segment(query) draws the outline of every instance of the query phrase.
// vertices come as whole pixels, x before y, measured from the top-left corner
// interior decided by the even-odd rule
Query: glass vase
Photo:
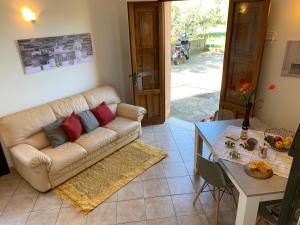
[[[252,103],[247,103],[245,106],[245,110],[244,119],[242,125],[243,127],[247,127],[247,129],[250,125],[250,115],[252,107]]]

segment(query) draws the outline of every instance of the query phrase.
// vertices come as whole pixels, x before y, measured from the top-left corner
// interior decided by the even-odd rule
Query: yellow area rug
[[[129,182],[149,168],[167,156],[167,153],[144,143],[138,140],[136,140],[110,155],[59,186],[55,189],[55,193],[69,202],[71,206],[80,212],[86,214],[92,210]]]

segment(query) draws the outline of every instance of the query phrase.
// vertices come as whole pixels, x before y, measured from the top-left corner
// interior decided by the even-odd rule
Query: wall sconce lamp
[[[36,13],[32,11],[29,7],[22,7],[21,10],[22,16],[25,21],[35,23],[37,18],[36,15]]]
[[[240,7],[239,12],[242,14],[246,14],[248,8],[246,4],[242,4]]]

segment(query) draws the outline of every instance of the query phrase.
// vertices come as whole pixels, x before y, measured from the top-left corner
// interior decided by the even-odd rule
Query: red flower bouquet
[[[253,87],[252,83],[248,82],[244,79],[243,78],[239,80],[240,86],[238,94],[239,94],[241,101],[245,106],[246,108],[245,115],[244,119],[243,126],[247,127],[250,125],[249,122],[250,113],[252,108],[252,106],[257,100],[254,99],[254,96],[256,89],[257,88]],[[267,88],[270,90],[272,90],[276,88],[276,85],[272,83],[270,83]],[[229,86],[229,90],[233,92],[236,92],[236,86],[232,84],[232,85]]]

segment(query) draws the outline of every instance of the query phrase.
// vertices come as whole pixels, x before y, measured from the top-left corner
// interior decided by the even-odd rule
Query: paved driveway
[[[218,109],[222,75],[223,58],[223,54],[209,53],[202,53],[191,55],[190,59],[183,64],[177,65],[178,66],[172,65],[171,80],[171,116],[180,119],[191,122],[199,121],[200,118],[206,118],[213,114]]]

